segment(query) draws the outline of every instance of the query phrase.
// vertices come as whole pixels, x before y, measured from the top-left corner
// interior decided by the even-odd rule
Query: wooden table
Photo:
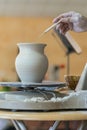
[[[87,112],[86,110],[82,111],[56,111],[52,112],[54,111],[48,112],[31,112],[33,111],[29,112],[26,112],[22,111],[16,112],[4,110],[0,110],[0,118],[6,119],[10,119],[14,125],[16,129],[17,130],[27,130],[27,129],[23,123],[22,121],[25,120],[31,120],[36,121],[34,120],[39,121],[55,121],[55,123],[51,128],[50,126],[49,130],[55,130],[58,125],[59,121],[63,121],[76,120],[87,120]]]
[[[51,120],[49,121],[58,120],[64,121],[73,120],[87,120],[87,111],[63,111],[49,112],[15,112],[3,110],[0,110],[0,118],[7,119],[22,120],[32,120],[43,121],[47,121]]]

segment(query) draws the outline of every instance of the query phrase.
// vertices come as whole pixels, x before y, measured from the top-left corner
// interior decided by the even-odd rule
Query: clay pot
[[[44,53],[44,49],[46,45],[47,44],[37,43],[20,43],[18,44],[17,44],[19,49],[19,53],[17,57],[16,56],[15,64],[16,70],[18,75],[20,79],[23,83],[34,82],[42,82],[42,80],[43,80],[48,68],[48,60],[45,54]]]

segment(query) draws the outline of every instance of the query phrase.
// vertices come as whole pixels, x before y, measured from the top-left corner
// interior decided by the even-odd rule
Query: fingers
[[[59,21],[62,17],[63,16],[59,16],[53,19],[53,23],[55,23]]]
[[[64,34],[68,31],[73,29],[73,24],[71,23],[62,23],[64,22],[60,23],[60,24],[56,26],[57,31],[58,30],[63,34]]]
[[[74,14],[76,13],[73,11],[71,11],[67,13],[64,13],[53,19],[53,23],[57,22],[61,19],[64,18],[68,18],[72,17],[73,13]]]
[[[87,18],[83,16],[79,13],[77,12],[71,11],[67,13],[64,13],[53,19],[53,21],[54,23],[59,22],[59,23],[56,27],[56,29],[60,30],[61,33],[65,34],[68,30],[72,30],[76,32],[80,32],[87,31]]]
[[[58,30],[63,34],[65,34],[69,29],[70,31],[69,25],[67,24],[62,23],[58,26],[56,26],[57,31]]]
[[[70,16],[66,18],[62,18],[59,20],[61,20],[59,25],[57,26],[56,27],[57,31],[59,29],[62,34],[65,34],[68,30],[72,30],[73,26],[73,23],[69,22],[71,21],[71,17]]]
[[[71,30],[67,27],[68,28],[64,28],[61,33],[65,35],[67,31]]]
[[[76,20],[77,22],[77,13],[73,11],[71,11],[67,13],[64,13],[53,19],[54,24],[55,23],[59,21],[60,21],[60,23],[57,27],[56,25],[56,29],[59,29],[61,33],[65,34],[68,30],[73,30],[73,24]]]

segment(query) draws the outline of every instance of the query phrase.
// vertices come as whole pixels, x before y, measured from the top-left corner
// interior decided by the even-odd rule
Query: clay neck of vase
[[[44,53],[44,49],[46,45],[47,44],[36,43],[38,44],[34,43],[36,44],[32,43],[21,43],[17,44],[20,51],[24,50],[22,51],[26,50],[25,51],[29,49],[33,49],[31,50],[36,51],[40,53]]]

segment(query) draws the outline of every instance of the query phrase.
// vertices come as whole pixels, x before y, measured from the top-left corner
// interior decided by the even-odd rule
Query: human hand
[[[83,16],[79,13],[73,11],[69,11],[71,12],[64,13],[53,19],[53,23],[55,23],[59,21],[61,21],[60,24],[59,23],[56,27],[56,29],[59,29],[62,34],[64,34],[68,31],[71,30],[77,32],[83,32],[87,31],[87,18],[84,16]]]

